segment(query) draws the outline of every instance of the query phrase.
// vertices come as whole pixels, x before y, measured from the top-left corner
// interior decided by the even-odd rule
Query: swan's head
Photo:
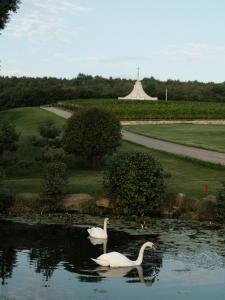
[[[156,249],[156,245],[154,243],[150,242],[146,242],[144,245],[146,249],[147,248]]]
[[[105,218],[105,221],[108,225],[109,223],[109,218]]]

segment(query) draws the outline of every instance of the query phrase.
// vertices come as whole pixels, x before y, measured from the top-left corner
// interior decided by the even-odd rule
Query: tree
[[[5,169],[12,161],[12,158],[8,158],[7,153],[13,152],[17,150],[17,142],[19,138],[19,135],[17,134],[15,126],[9,122],[2,122],[4,123],[0,123],[0,182],[2,177],[4,177]]]
[[[14,203],[14,196],[12,192],[8,189],[3,187],[2,181],[4,177],[5,173],[5,170],[8,165],[10,160],[6,157],[6,153],[15,151],[17,148],[17,143],[19,136],[16,132],[15,126],[12,124],[8,122],[2,122],[4,123],[0,123],[0,212],[1,212],[5,213]]]
[[[47,141],[54,139],[55,139],[59,136],[60,136],[61,131],[59,127],[57,126],[53,120],[50,119],[40,124],[38,130],[41,137],[47,139]]]
[[[39,153],[36,159],[43,164],[54,161],[60,161],[64,160],[65,156],[65,152],[61,146],[61,128],[55,124],[55,122],[51,120],[46,120],[46,121],[40,124],[38,130],[40,136],[33,136],[32,138],[32,142],[34,146],[39,147]]]
[[[119,145],[121,141],[121,127],[119,119],[112,113],[110,112],[95,108],[88,109],[84,109],[75,114],[69,119],[64,133],[63,140],[64,149],[68,152],[82,157],[90,163],[94,165],[102,159],[105,155],[110,153],[114,151]]]
[[[65,164],[61,162],[57,161],[53,161],[55,162],[48,163],[45,168],[43,181],[42,186],[42,195],[48,207],[52,210],[56,210],[61,207],[61,203],[62,197],[64,193],[64,188],[68,181],[67,169]]]
[[[130,214],[141,215],[157,215],[160,211],[166,186],[165,180],[166,174],[159,163],[148,153],[136,152],[119,152],[110,158],[104,175],[104,186],[107,196],[108,196],[116,200],[122,211],[126,215]]]
[[[0,161],[1,161],[5,152],[8,151],[12,152],[16,150],[17,148],[17,143],[19,136],[16,131],[15,125],[14,125],[9,122],[2,122],[4,123],[0,123]]]
[[[0,3],[0,30],[4,29],[5,26],[8,21],[9,21],[11,11],[12,12],[16,12],[19,7],[19,5],[21,1],[19,0],[1,0]]]
[[[68,181],[67,168],[66,164],[64,162],[65,157],[65,153],[61,145],[61,129],[52,120],[48,120],[42,123],[41,123],[38,129],[40,135],[39,137],[35,136],[33,138],[33,144],[39,148],[39,153],[36,158],[40,163],[42,167],[43,171],[43,177],[41,197],[43,197],[44,201],[44,205],[48,207],[51,210],[56,210],[61,207],[61,200],[64,193],[64,189],[67,182]]]

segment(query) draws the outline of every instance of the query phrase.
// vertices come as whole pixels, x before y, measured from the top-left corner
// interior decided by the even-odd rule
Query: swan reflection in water
[[[116,268],[104,267],[101,266],[96,268],[96,273],[97,271],[98,275],[106,278],[112,278],[125,277],[131,272],[136,270],[138,275],[139,280],[133,279],[126,281],[129,283],[136,283],[140,282],[149,287],[153,285],[157,276],[157,275],[155,272],[152,276],[151,274],[151,278],[146,279],[144,278],[144,274],[142,266],[120,267]],[[133,277],[134,276],[129,276],[129,278]]]
[[[95,246],[96,245],[103,245],[103,254],[106,254],[107,252],[107,239],[100,239],[94,238],[90,236],[87,238],[90,240],[91,244]]]

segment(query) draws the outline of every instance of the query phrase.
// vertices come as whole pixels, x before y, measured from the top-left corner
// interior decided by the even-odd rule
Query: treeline
[[[43,78],[15,77],[0,77],[0,107],[36,106],[53,103],[59,101],[74,99],[101,98],[101,99],[116,98],[119,96],[125,96],[132,90],[134,82],[133,80],[122,79],[118,78],[105,78],[98,76],[92,76],[83,74],[79,74],[76,78],[72,79]],[[143,86],[146,92],[151,95],[157,97],[161,100],[165,100],[165,91],[168,87],[168,99],[175,101],[196,101],[219,102],[225,102],[225,83],[205,83],[194,81],[182,82],[178,80],[173,80],[163,81],[157,80],[152,77],[143,79]]]

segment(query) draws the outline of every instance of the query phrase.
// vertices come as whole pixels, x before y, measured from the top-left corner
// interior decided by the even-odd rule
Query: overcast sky
[[[13,15],[11,21],[0,37],[0,55],[2,67],[1,75],[51,76],[71,78],[77,76],[78,73],[117,77],[135,78],[139,64],[141,77],[154,77],[163,80],[170,79],[212,81],[221,82],[225,81],[225,0],[90,0],[22,0],[22,4],[17,14]]]

